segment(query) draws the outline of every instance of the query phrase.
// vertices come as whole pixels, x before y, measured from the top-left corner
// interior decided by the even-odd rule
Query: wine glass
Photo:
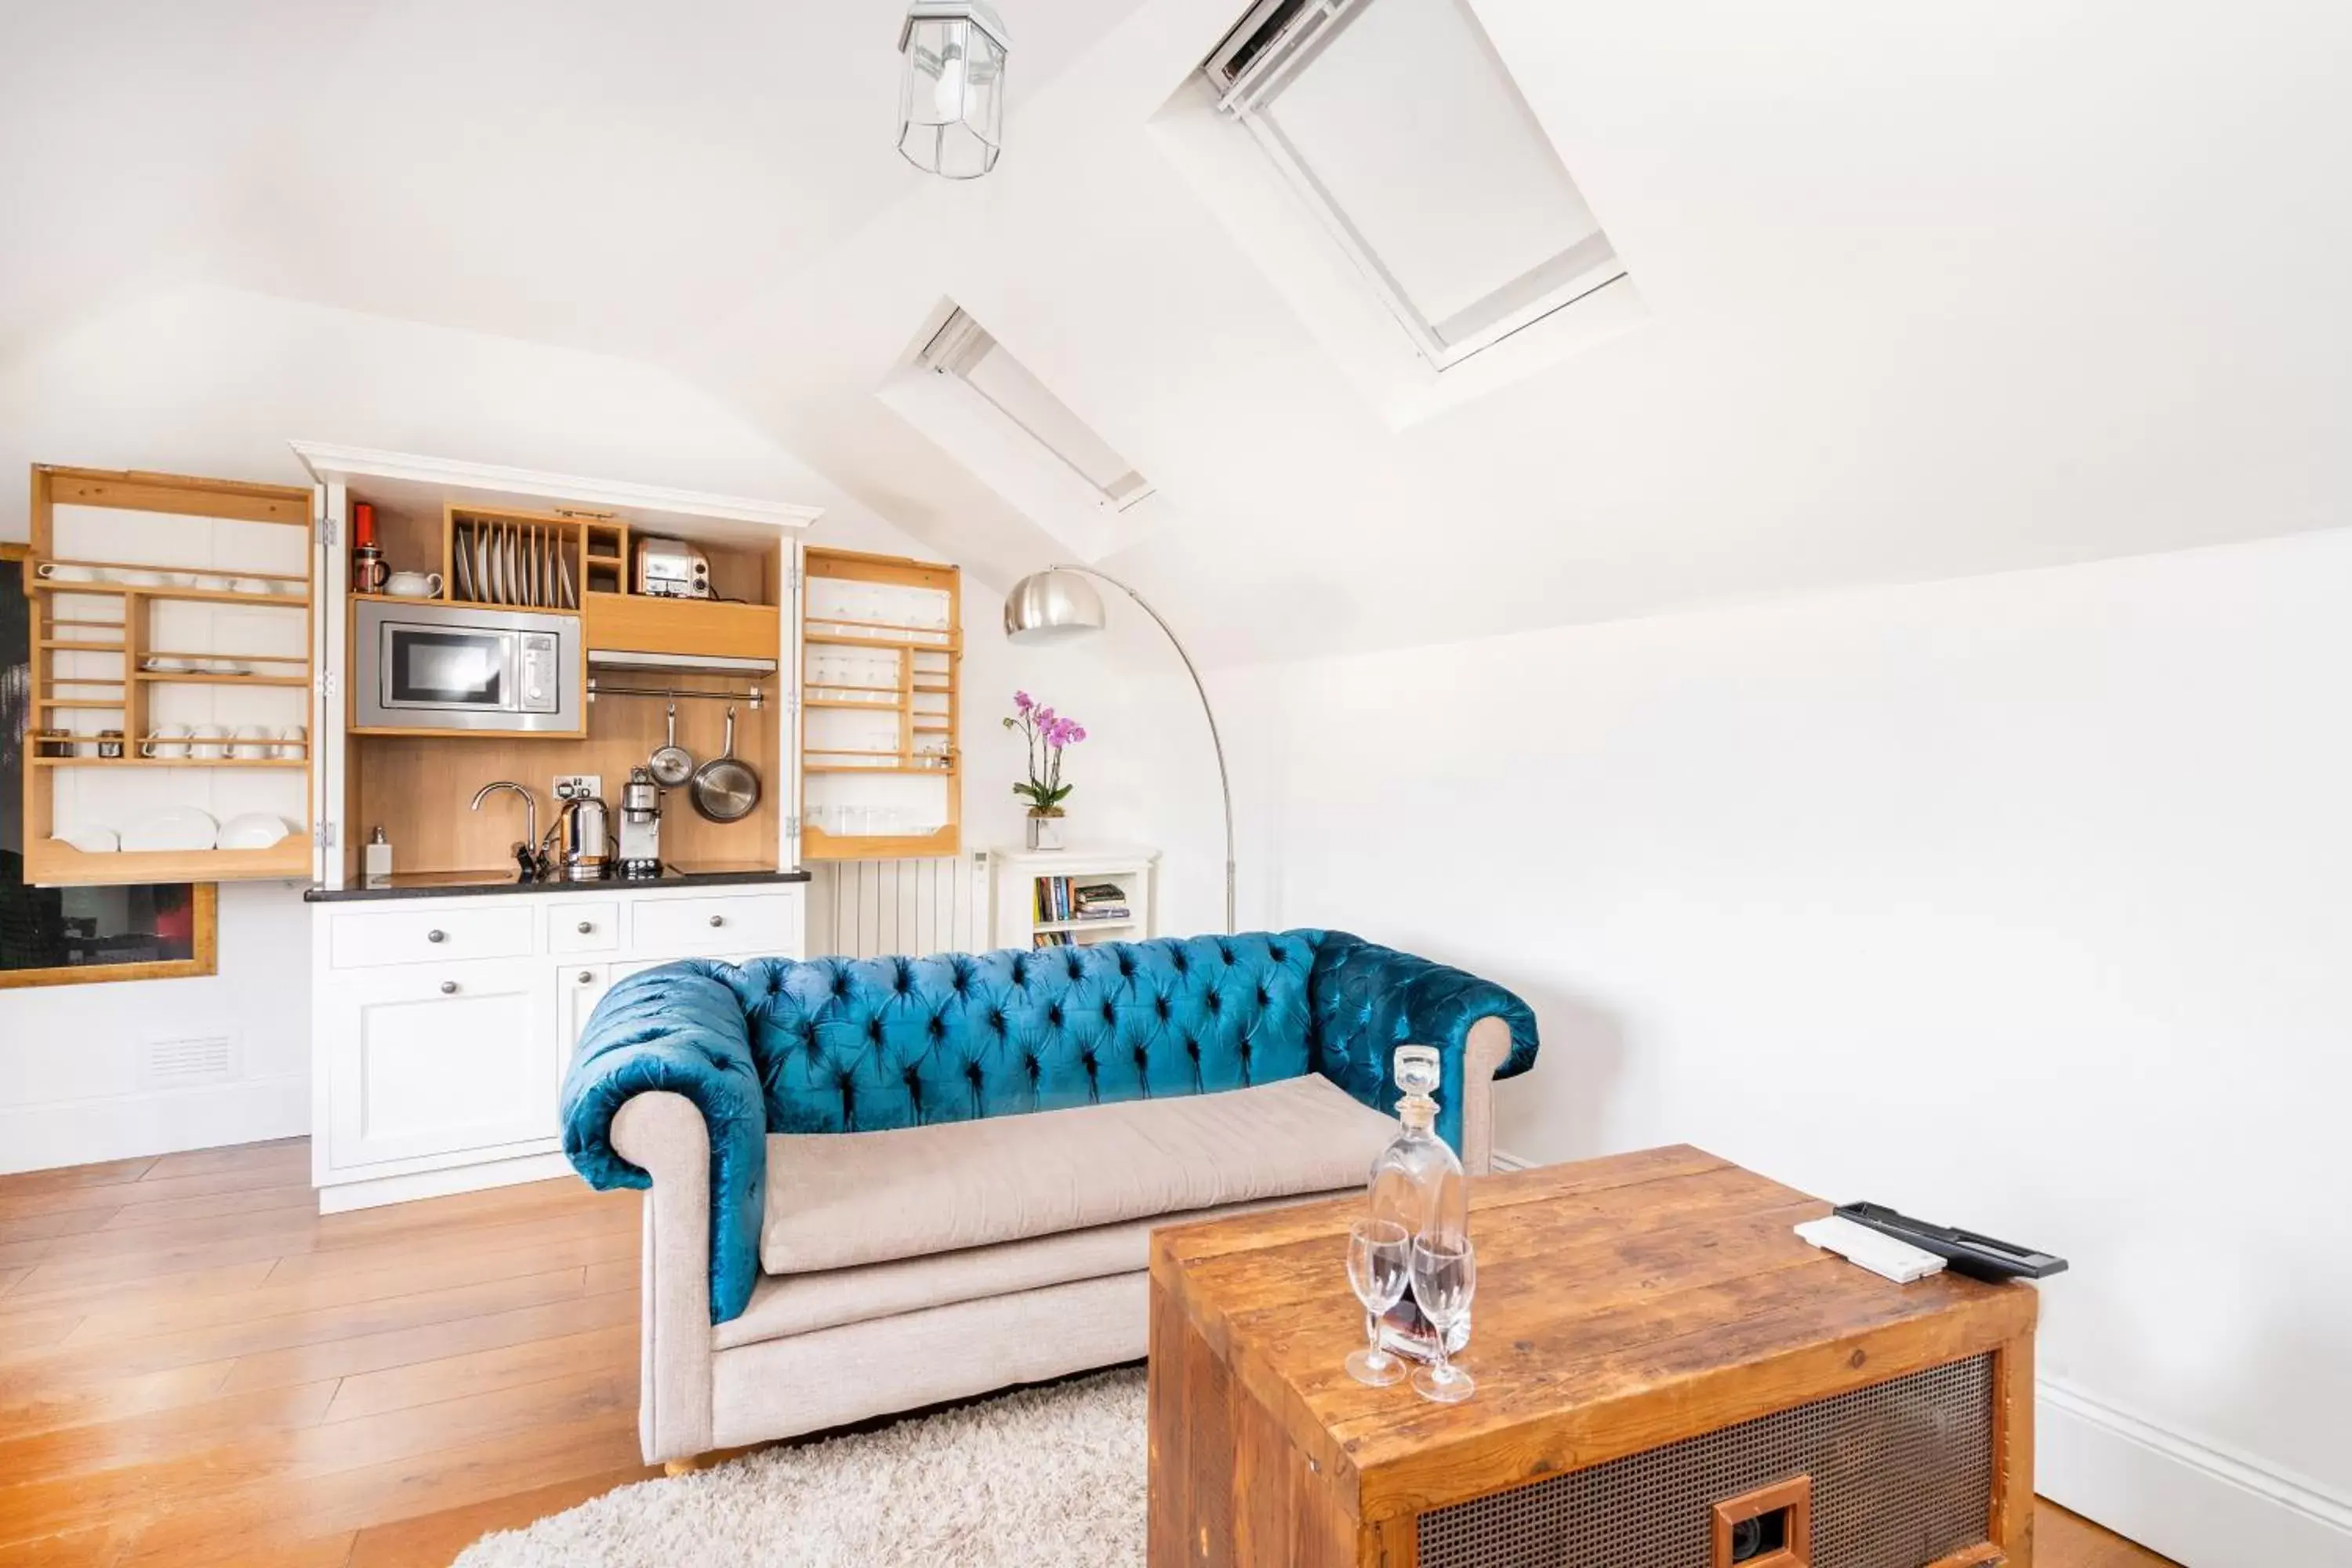
[[[1373,1386],[1390,1386],[1402,1380],[1406,1373],[1401,1361],[1380,1347],[1380,1319],[1402,1300],[1407,1288],[1409,1238],[1403,1226],[1394,1222],[1364,1217],[1352,1222],[1349,1234],[1346,1269],[1351,1288],[1365,1310],[1368,1346],[1350,1353],[1345,1365],[1356,1381]]]
[[[1468,1238],[1433,1237],[1426,1235],[1415,1237],[1410,1254],[1410,1283],[1412,1296],[1434,1331],[1437,1358],[1433,1365],[1423,1365],[1412,1373],[1412,1385],[1423,1397],[1437,1403],[1454,1403],[1468,1399],[1475,1388],[1475,1379],[1451,1363],[1446,1348],[1451,1330],[1467,1315],[1475,1287],[1475,1254]]]

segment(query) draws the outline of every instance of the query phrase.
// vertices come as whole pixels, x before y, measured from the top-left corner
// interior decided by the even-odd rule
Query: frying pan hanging
[[[721,754],[703,763],[693,776],[689,794],[697,812],[709,821],[723,823],[740,821],[758,807],[761,791],[760,778],[749,764],[733,757],[736,710],[731,705],[728,710]]]
[[[653,752],[648,760],[648,770],[658,784],[666,788],[675,788],[687,784],[696,772],[696,763],[691,753],[677,744],[676,738],[676,707],[673,701],[668,704],[666,743]]]

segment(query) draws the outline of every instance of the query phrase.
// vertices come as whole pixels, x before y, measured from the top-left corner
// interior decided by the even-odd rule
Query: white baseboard
[[[2252,1458],[2180,1436],[2053,1378],[2037,1382],[2036,1476],[2039,1493],[2190,1568],[2352,1568],[2352,1501]]]
[[[306,1077],[290,1076],[242,1080],[187,1089],[0,1108],[0,1173],[82,1164],[284,1138],[308,1133],[310,1123],[310,1087]]]
[[[572,1169],[563,1153],[555,1152],[330,1184],[319,1189],[320,1213],[330,1214],[532,1182],[572,1176]]]

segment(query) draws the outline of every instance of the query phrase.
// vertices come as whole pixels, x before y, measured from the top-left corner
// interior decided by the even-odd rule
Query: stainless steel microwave
[[[353,646],[355,685],[352,723],[358,729],[577,733],[582,728],[582,620],[576,616],[422,602],[359,601]]]

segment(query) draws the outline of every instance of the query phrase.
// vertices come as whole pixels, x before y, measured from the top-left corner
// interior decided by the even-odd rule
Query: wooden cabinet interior
[[[36,886],[302,878],[310,870],[311,490],[142,472],[108,472],[37,466],[33,472],[26,587],[35,607],[25,799],[25,878]],[[289,833],[269,848],[82,851],[55,834],[98,827],[121,834],[169,810],[201,810],[216,824],[254,813],[279,818]]]
[[[367,736],[355,742],[352,771],[356,785],[348,810],[354,841],[382,825],[394,847],[395,869],[404,872],[499,870],[511,865],[510,847],[524,836],[520,803],[502,793],[474,812],[467,804],[482,784],[501,778],[522,784],[539,798],[539,827],[543,833],[553,819],[552,780],[563,774],[599,774],[606,801],[615,811],[631,768],[642,766],[664,740],[666,702],[658,699],[600,696],[591,707],[586,737],[553,740],[509,736]],[[664,792],[660,845],[665,860],[698,868],[774,868],[779,863],[780,738],[790,731],[781,702],[771,700],[757,710],[737,703],[736,755],[751,763],[762,779],[762,807],[735,824],[711,823],[695,813],[685,787]],[[719,753],[728,703],[691,700],[677,702],[677,740],[700,763]],[[665,677],[683,689],[688,679]]]
[[[709,562],[713,600],[672,598],[635,593],[632,525],[611,515],[446,504],[436,511],[377,505],[375,534],[389,570],[440,573],[439,602],[499,603],[496,590],[457,562],[479,539],[538,541],[569,574],[571,600],[583,618],[584,649],[777,661],[775,676],[721,677],[674,672],[614,675],[610,684],[715,692],[762,689],[763,705],[737,701],[735,752],[761,775],[762,807],[735,824],[714,823],[698,816],[684,787],[664,793],[661,848],[666,861],[704,868],[772,868],[779,865],[790,720],[780,605],[789,597],[790,542],[772,538],[693,542]],[[520,805],[499,797],[476,813],[467,805],[482,784],[503,778],[526,785],[539,798],[541,832],[553,821],[555,776],[598,775],[608,805],[617,808],[623,784],[665,740],[667,700],[603,692],[583,704],[584,734],[565,736],[353,731],[342,810],[349,825],[346,877],[357,875],[361,847],[374,827],[383,827],[400,872],[496,871],[511,865],[511,847],[524,836]],[[720,753],[728,702],[688,697],[677,701],[677,741],[701,763]]]
[[[954,566],[894,557],[812,548],[805,551],[802,596],[802,858],[810,861],[955,855],[961,849],[960,669],[961,648],[960,573]]]

